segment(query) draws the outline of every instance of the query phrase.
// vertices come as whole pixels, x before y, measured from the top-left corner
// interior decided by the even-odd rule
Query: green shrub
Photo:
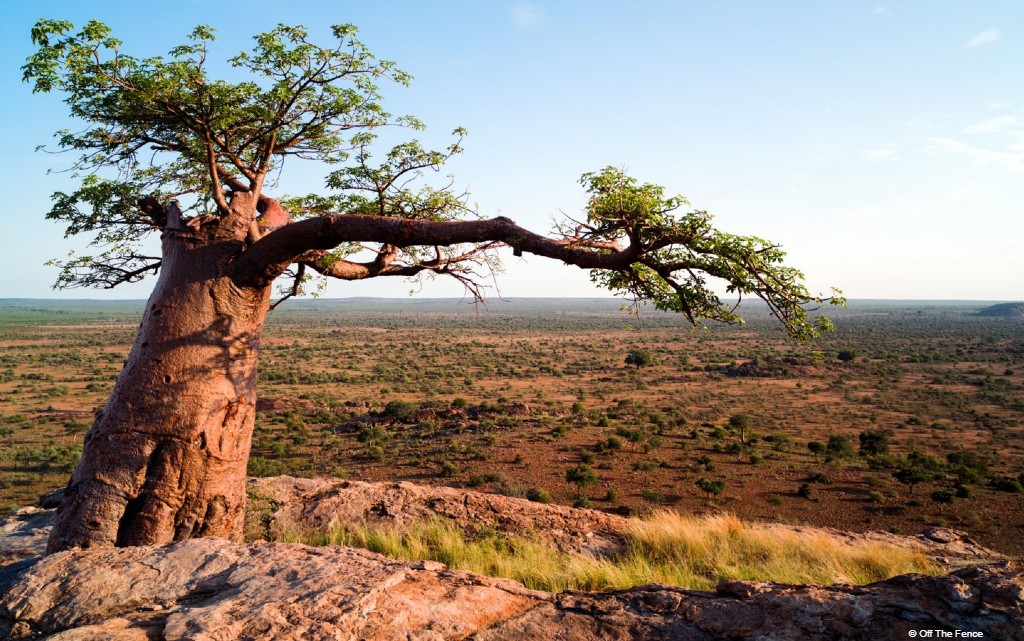
[[[565,475],[566,481],[576,485],[581,496],[584,487],[597,483],[598,478],[594,470],[587,464],[582,463],[568,470]]]
[[[410,422],[414,420],[419,410],[419,405],[413,402],[397,400],[387,402],[381,414],[382,415],[401,422]]]
[[[543,504],[549,504],[553,503],[553,498],[546,490],[537,488],[530,488],[526,493],[526,498],[531,501]]]
[[[460,467],[454,463],[446,460],[441,466],[439,472],[439,476],[446,478],[454,477],[461,473]]]
[[[666,496],[663,492],[645,489],[641,491],[641,495],[644,500],[651,503],[661,504],[666,502]]]
[[[998,491],[1013,493],[1024,493],[1024,484],[1018,479],[1007,477],[994,480],[993,487]]]

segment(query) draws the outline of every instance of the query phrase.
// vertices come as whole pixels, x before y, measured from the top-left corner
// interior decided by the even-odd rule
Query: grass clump
[[[618,554],[605,557],[563,553],[539,538],[506,535],[490,530],[470,537],[451,522],[437,518],[403,524],[338,525],[327,530],[287,534],[282,539],[312,545],[343,545],[367,549],[399,560],[437,560],[451,568],[516,580],[530,588],[548,591],[620,589],[652,583],[664,583],[694,589],[710,589],[725,579],[760,580],[792,584],[868,583],[908,572],[939,573],[938,568],[924,555],[903,547],[872,541],[849,542],[824,532],[796,531],[770,525],[749,524],[729,515],[689,517],[665,510],[633,521],[625,534],[626,544]]]

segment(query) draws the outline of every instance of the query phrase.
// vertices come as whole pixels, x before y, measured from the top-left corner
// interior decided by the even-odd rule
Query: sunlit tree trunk
[[[259,344],[269,303],[270,288],[242,289],[225,276],[226,267],[242,248],[238,242],[198,242],[194,234],[165,232],[161,272],[133,345],[111,396],[86,437],[82,460],[72,476],[47,548],[52,551],[76,547],[143,545],[202,536],[219,536],[240,540],[244,516],[246,468],[254,422]]]

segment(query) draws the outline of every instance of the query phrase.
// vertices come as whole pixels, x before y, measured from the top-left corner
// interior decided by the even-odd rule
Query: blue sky
[[[395,60],[415,77],[412,87],[386,89],[389,111],[417,115],[429,125],[423,142],[442,147],[456,125],[469,129],[465,153],[449,167],[485,215],[507,215],[530,228],[545,232],[562,212],[575,216],[585,200],[577,181],[581,173],[612,164],[688,197],[694,206],[714,212],[724,231],[754,234],[782,243],[815,291],[838,285],[851,298],[1023,300],[1024,286],[1024,2],[864,2],[853,0],[802,2],[548,2],[227,0],[145,3],[116,0],[80,2],[38,0],[6,7],[2,41],[5,137],[3,230],[0,240],[0,297],[146,297],[153,281],[108,292],[92,290],[51,291],[56,271],[41,264],[82,244],[63,238],[63,229],[43,219],[52,191],[69,188],[66,176],[50,173],[67,160],[33,150],[69,123],[59,97],[35,95],[20,80],[20,67],[31,50],[29,30],[38,17],[66,18],[79,25],[93,17],[109,24],[131,54],[164,54],[198,23],[217,28],[221,60],[247,47],[251,36],[280,22],[304,24],[325,37],[331,23],[355,22],[362,40],[380,57]],[[499,291],[507,297],[596,295],[584,272],[537,259],[506,258]],[[378,279],[362,283],[336,283],[327,290],[329,296],[405,296],[413,286],[402,280]],[[318,189],[318,177],[296,163],[285,167],[280,190],[291,194]],[[425,296],[460,295],[455,284],[432,282],[421,289]]]

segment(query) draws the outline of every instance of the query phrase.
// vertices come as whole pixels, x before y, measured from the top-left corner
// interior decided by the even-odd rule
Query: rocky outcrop
[[[409,483],[373,483],[325,478],[309,479],[279,476],[250,480],[249,533],[269,539],[279,539],[282,533],[293,528],[323,529],[336,524],[389,523],[403,525],[428,518],[439,517],[451,522],[470,535],[485,529],[511,536],[526,536],[548,542],[561,552],[603,554],[618,551],[631,520],[596,510],[541,504],[516,498],[445,487],[426,486]],[[1000,555],[974,542],[966,533],[948,528],[932,528],[919,535],[911,537],[882,532],[851,533],[830,529],[772,524],[778,531],[814,534],[824,533],[842,541],[869,540],[908,548],[927,555],[940,565],[951,569],[1001,559]]]
[[[982,634],[985,640],[1024,641],[1024,567],[1013,560],[963,568],[943,577],[908,575],[865,586],[791,586],[760,582],[726,581],[714,593],[655,585],[614,592],[552,594],[530,590],[515,582],[449,570],[435,562],[399,562],[363,550],[262,542],[239,544],[219,539],[202,539],[164,545],[118,549],[73,550],[40,557],[53,510],[26,507],[0,525],[0,578],[0,639],[101,640],[122,641],[264,639],[284,640],[538,640],[674,639],[695,641],[761,639],[776,641],[908,640],[913,629]],[[471,532],[486,528],[511,534],[542,536],[567,552],[600,551],[615,548],[629,520],[594,511],[542,505],[512,498],[401,483],[379,483],[281,477],[251,481],[255,527],[266,529],[380,521],[401,524],[438,515]],[[859,535],[832,531],[832,536],[879,538],[963,561],[989,559],[993,555],[954,530],[936,529],[914,538],[879,533]],[[59,494],[47,496],[47,506],[59,501]]]
[[[372,483],[325,478],[307,479],[280,476],[251,480],[249,489],[251,532],[264,528],[265,538],[276,539],[282,531],[292,528],[324,529],[336,524],[387,523],[402,525],[437,517],[450,521],[470,535],[485,529],[511,536],[527,536],[549,542],[561,552],[601,554],[617,550],[622,542],[622,533],[628,525],[628,519],[598,511],[543,504],[510,497],[445,487],[423,486],[410,483]]]
[[[439,564],[398,562],[358,549],[275,543],[234,544],[221,539],[202,539],[158,546],[66,552],[25,560],[0,570],[0,639],[153,641],[251,639],[298,640],[473,639],[482,640],[566,639],[581,640],[647,639],[710,640],[714,639],[833,640],[839,639],[906,640],[910,630],[944,630],[982,633],[987,640],[1024,641],[1024,569],[1012,563],[966,569],[944,577],[904,576],[868,586],[786,586],[753,582],[726,582],[714,593],[655,586],[610,593],[566,593],[555,595],[527,590],[517,583],[446,570]]]

